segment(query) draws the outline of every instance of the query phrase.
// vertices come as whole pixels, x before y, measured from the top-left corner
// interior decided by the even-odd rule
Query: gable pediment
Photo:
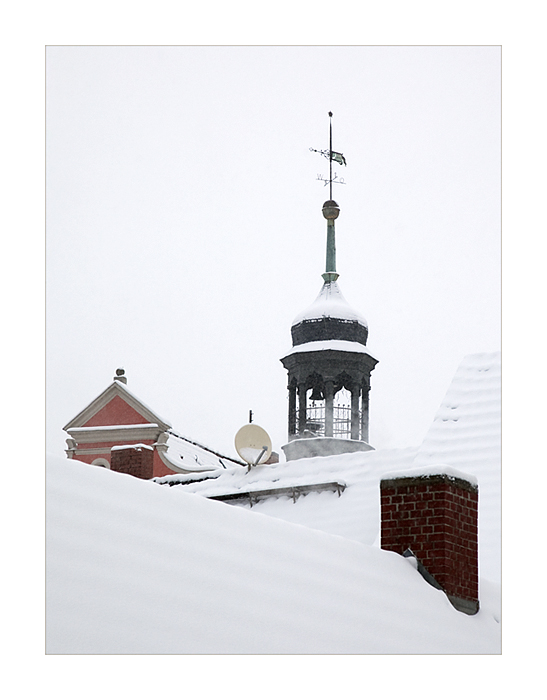
[[[68,431],[73,428],[116,425],[128,425],[149,423],[156,424],[163,430],[171,428],[170,424],[159,416],[141,401],[121,382],[115,381],[66,425],[63,430]]]

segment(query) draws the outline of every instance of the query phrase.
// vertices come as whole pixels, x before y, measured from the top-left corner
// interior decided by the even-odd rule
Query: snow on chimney
[[[143,479],[151,479],[153,476],[153,447],[140,443],[138,444],[115,446],[111,448],[111,458],[110,467],[112,471],[128,474]]]
[[[417,559],[418,570],[430,584],[443,590],[455,608],[467,614],[475,614],[479,609],[478,580],[478,484],[474,478],[445,465],[440,465],[384,475],[380,483],[381,497],[381,548],[406,556],[413,556]]]

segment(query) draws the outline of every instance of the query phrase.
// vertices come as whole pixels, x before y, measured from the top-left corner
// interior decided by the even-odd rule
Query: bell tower
[[[327,224],[326,266],[322,277],[324,281],[318,296],[312,305],[294,319],[291,330],[293,348],[281,361],[288,373],[289,404],[288,409],[288,443],[282,447],[287,460],[369,450],[373,449],[369,443],[369,405],[370,375],[378,361],[367,350],[368,327],[366,320],[349,306],[343,296],[337,282],[339,275],[336,271],[335,222],[340,212],[339,206],[332,198],[332,184],[339,181],[336,174],[332,176],[332,161],[346,165],[344,156],[332,150],[332,125],[331,121],[329,151],[317,151],[329,159],[330,177],[324,182],[330,185],[330,199],[323,204],[322,212]]]

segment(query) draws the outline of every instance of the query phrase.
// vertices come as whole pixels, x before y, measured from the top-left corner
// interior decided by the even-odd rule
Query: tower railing
[[[351,407],[343,405],[335,405],[333,408],[333,438],[351,439]],[[312,405],[307,407],[306,412],[306,430],[310,432],[313,436],[321,437],[325,436],[325,406],[323,402],[320,403],[312,402]],[[359,422],[361,416],[359,414]]]

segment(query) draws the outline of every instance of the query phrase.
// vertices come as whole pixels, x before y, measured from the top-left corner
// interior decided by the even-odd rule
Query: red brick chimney
[[[153,465],[154,451],[151,446],[143,444],[133,444],[135,445],[115,446],[111,449],[111,458],[110,467],[112,471],[129,474],[138,478],[145,479],[151,479],[153,476]]]
[[[479,608],[478,581],[478,486],[473,478],[445,465],[386,475],[381,481],[381,548],[407,556],[413,556],[417,559],[418,570],[430,584],[443,590],[455,608],[468,614],[475,614]]]

